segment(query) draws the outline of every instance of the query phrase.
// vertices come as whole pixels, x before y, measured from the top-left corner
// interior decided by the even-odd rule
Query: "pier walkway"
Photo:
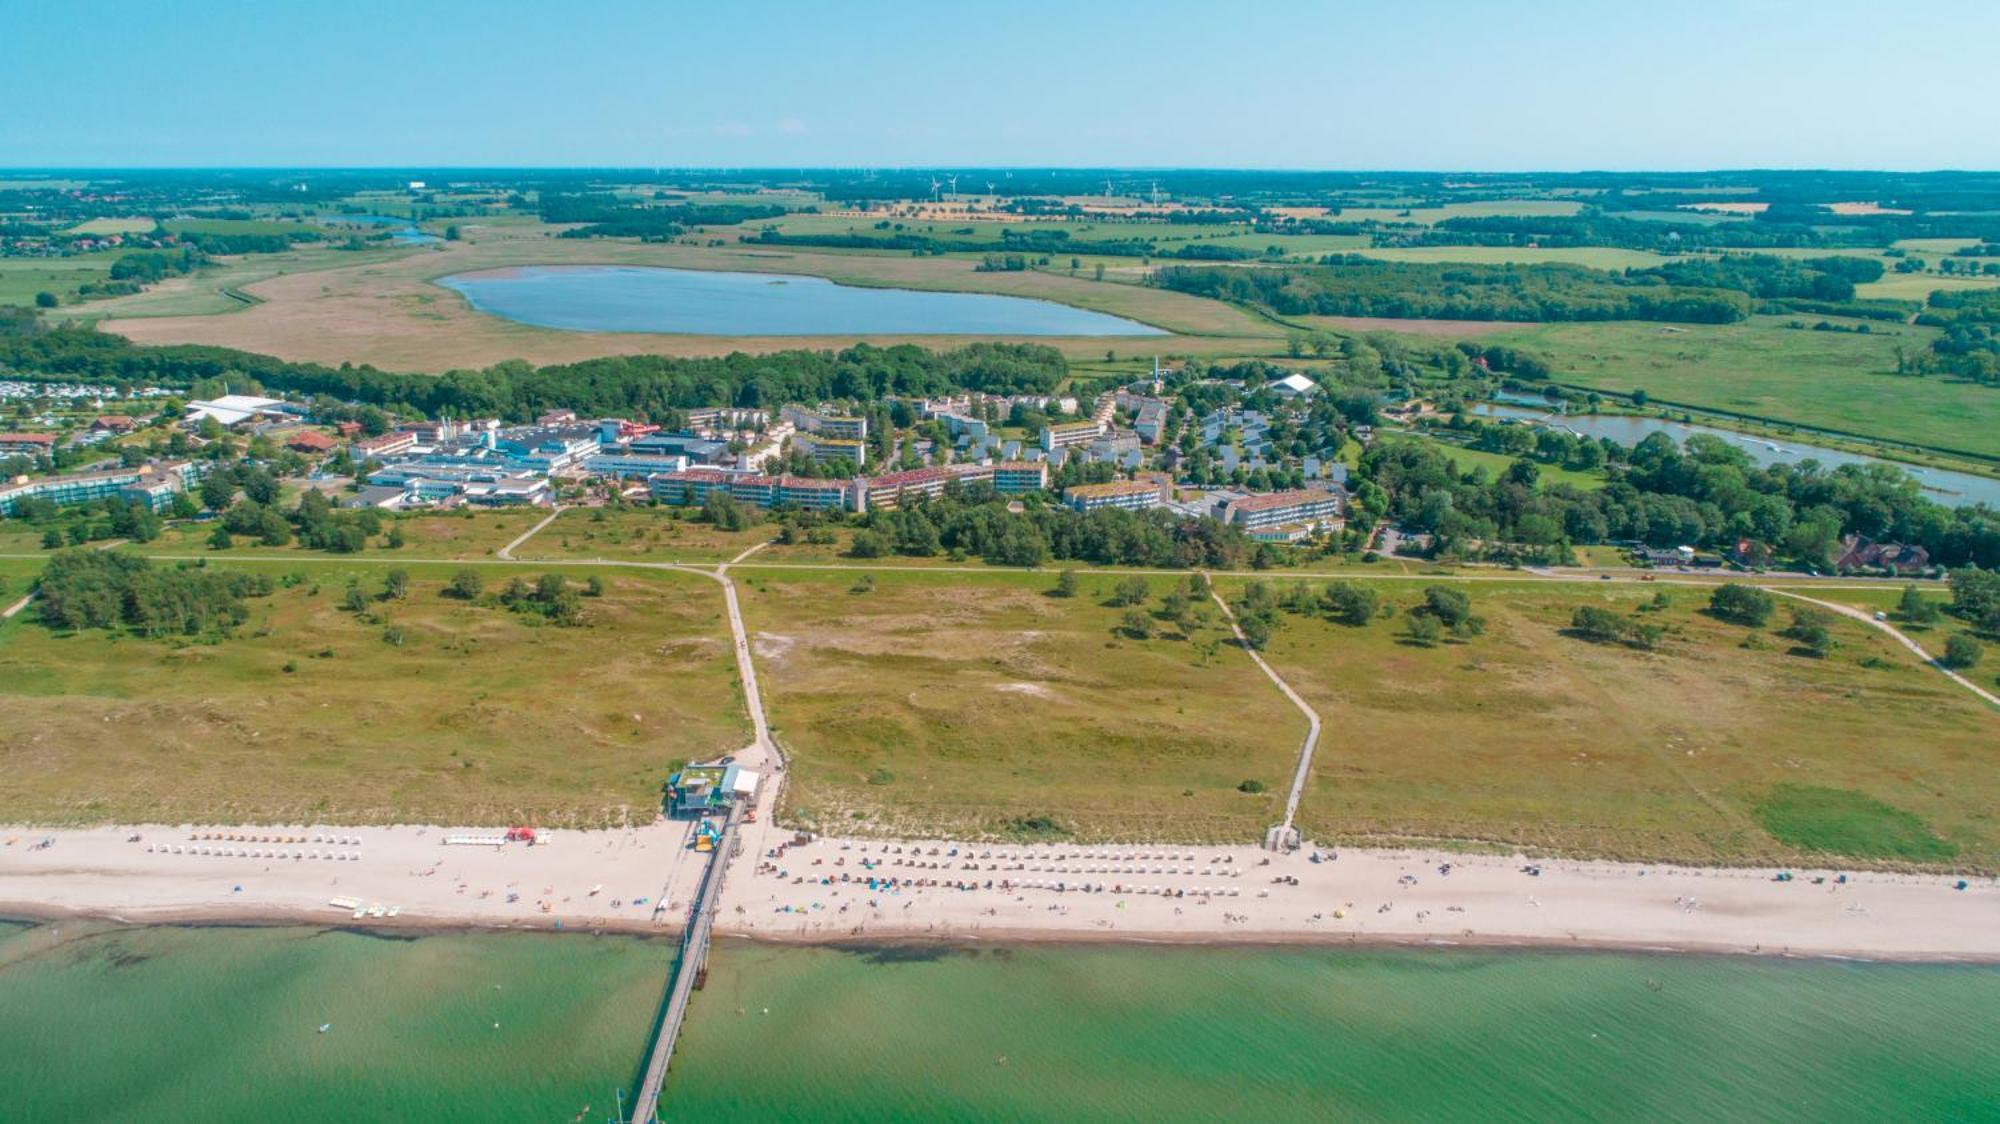
[[[694,986],[705,965],[726,870],[738,844],[738,827],[743,808],[741,804],[731,809],[696,896],[687,926],[684,930],[671,988],[664,1006],[641,1087],[634,1100],[630,1120],[635,1124],[655,1124],[663,1084]]]

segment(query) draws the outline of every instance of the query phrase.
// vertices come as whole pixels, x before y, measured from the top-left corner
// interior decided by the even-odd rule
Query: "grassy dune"
[[[1988,766],[2000,718],[1866,625],[1841,618],[1832,627],[1840,645],[1826,661],[1790,654],[1785,639],[1711,619],[1697,610],[1707,601],[1694,590],[1672,590],[1673,607],[1644,616],[1670,630],[1663,646],[1652,654],[1591,644],[1564,634],[1575,606],[1592,603],[1629,613],[1656,593],[1645,587],[1527,584],[1466,586],[1488,624],[1485,636],[1426,650],[1406,645],[1395,620],[1355,628],[1291,616],[1270,643],[1269,659],[1323,714],[1328,726],[1301,814],[1306,833],[1324,839],[1442,836],[1621,858],[1746,863],[1797,861],[1805,839],[1841,839],[1844,854],[1875,861],[1957,859],[1973,866],[2000,867],[2000,782]],[[1854,817],[1855,809],[1888,808],[1874,835],[1813,822],[1818,815]],[[1382,583],[1383,596],[1406,607],[1417,602],[1421,583]],[[1798,798],[1780,786],[1809,786],[1837,796]],[[1910,821],[1938,844],[1911,845]]]
[[[693,575],[605,573],[606,594],[586,601],[586,628],[540,626],[499,606],[465,604],[439,596],[450,566],[415,566],[408,600],[375,605],[371,622],[338,608],[350,575],[377,592],[388,566],[298,567],[306,582],[252,603],[252,615],[235,638],[214,645],[50,632],[25,615],[0,626],[0,820],[44,822],[193,820],[504,823],[535,815],[545,824],[599,825],[651,819],[666,772],[683,759],[726,751],[749,739],[720,605],[711,582]],[[402,630],[400,646],[386,641],[389,626]]]
[[[1034,833],[1039,819],[1082,838],[1252,839],[1281,813],[1282,792],[1305,725],[1238,650],[1218,644],[1219,628],[1198,629],[1196,640],[1114,636],[1124,610],[1105,606],[1113,580],[1085,577],[1077,599],[1048,598],[1051,575],[974,576],[882,570],[868,592],[854,592],[857,573],[761,572],[742,576],[739,585],[776,734],[794,757],[788,800],[793,812],[832,829]],[[1237,791],[1245,779],[1268,786],[1261,795]]]
[[[725,562],[772,537],[777,528],[768,522],[739,532],[724,531],[691,518],[680,517],[675,509],[642,507],[630,509],[573,509],[562,512],[554,521],[514,553],[522,559],[602,559],[624,561],[706,563]]]

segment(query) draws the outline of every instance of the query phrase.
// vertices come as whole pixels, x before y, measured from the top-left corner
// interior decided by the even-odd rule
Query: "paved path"
[[[1308,731],[1302,745],[1292,784],[1287,799],[1285,817],[1282,825],[1288,833],[1294,828],[1296,812],[1309,776],[1313,757],[1322,728],[1321,717],[1268,663],[1247,641],[1230,607],[1211,585],[1210,593],[1242,648],[1280,690],[1308,719]]]
[[[2000,709],[2000,696],[1980,686],[1950,668],[1946,667],[1914,640],[1885,621],[1875,619],[1872,613],[1850,606],[1822,600],[1779,588],[1760,587],[1771,593],[1816,605],[1863,622],[1883,631],[1927,663],[1992,706]]]
[[[565,509],[557,504],[548,515],[522,534],[498,550],[497,556],[500,560],[515,561],[513,552],[554,521]]]
[[[36,592],[30,592],[0,612],[0,620],[13,618],[26,608],[36,597]]]

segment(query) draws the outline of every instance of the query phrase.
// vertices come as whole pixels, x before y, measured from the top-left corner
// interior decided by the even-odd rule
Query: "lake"
[[[1774,440],[1710,426],[1674,422],[1652,417],[1576,414],[1550,416],[1550,408],[1530,405],[1481,404],[1472,408],[1475,415],[1522,420],[1546,420],[1580,435],[1611,440],[1627,446],[1635,445],[1653,433],[1664,433],[1679,443],[1698,433],[1712,435],[1744,451],[1756,465],[1767,466],[1780,463],[1795,464],[1810,458],[1828,469],[1847,464],[1885,464],[1912,475],[1927,496],[1945,506],[1966,506],[1980,502],[2000,509],[2000,479],[1907,464],[1803,443],[1790,439]],[[1537,400],[1522,395],[1502,395],[1505,403],[1533,403]]]
[[[1991,1119],[2000,1100],[2000,1040],[1990,1022],[2000,1003],[2000,968],[1607,953],[1081,946],[838,949],[727,942],[715,947],[707,987],[696,995],[667,1086],[662,1115],[677,1120],[1482,1120]],[[28,1122],[81,1119],[603,1121],[640,1067],[674,942],[584,935],[468,933],[402,939],[306,928],[118,928],[67,924],[0,931],[0,1120]]]
[[[998,295],[847,286],[810,276],[639,267],[585,266],[577,267],[519,267],[446,276],[437,283],[460,293],[478,311],[531,325],[577,331],[662,333],[740,336],[967,335],[1010,336],[1158,336],[1165,332],[1135,321],[1042,300]]]

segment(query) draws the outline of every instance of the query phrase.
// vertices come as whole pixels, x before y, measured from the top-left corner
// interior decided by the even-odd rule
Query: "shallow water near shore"
[[[732,942],[716,947],[707,988],[697,995],[662,1105],[665,1118],[710,1120],[1657,1119],[1991,1119],[2000,1113],[2000,1038],[1990,1031],[2000,1000],[2000,968],[1600,953],[1093,946],[824,948]],[[0,930],[0,1120],[331,1120],[603,1120],[638,1068],[672,955],[671,941],[575,935],[476,933],[401,938],[299,928],[117,928],[71,924]]]

